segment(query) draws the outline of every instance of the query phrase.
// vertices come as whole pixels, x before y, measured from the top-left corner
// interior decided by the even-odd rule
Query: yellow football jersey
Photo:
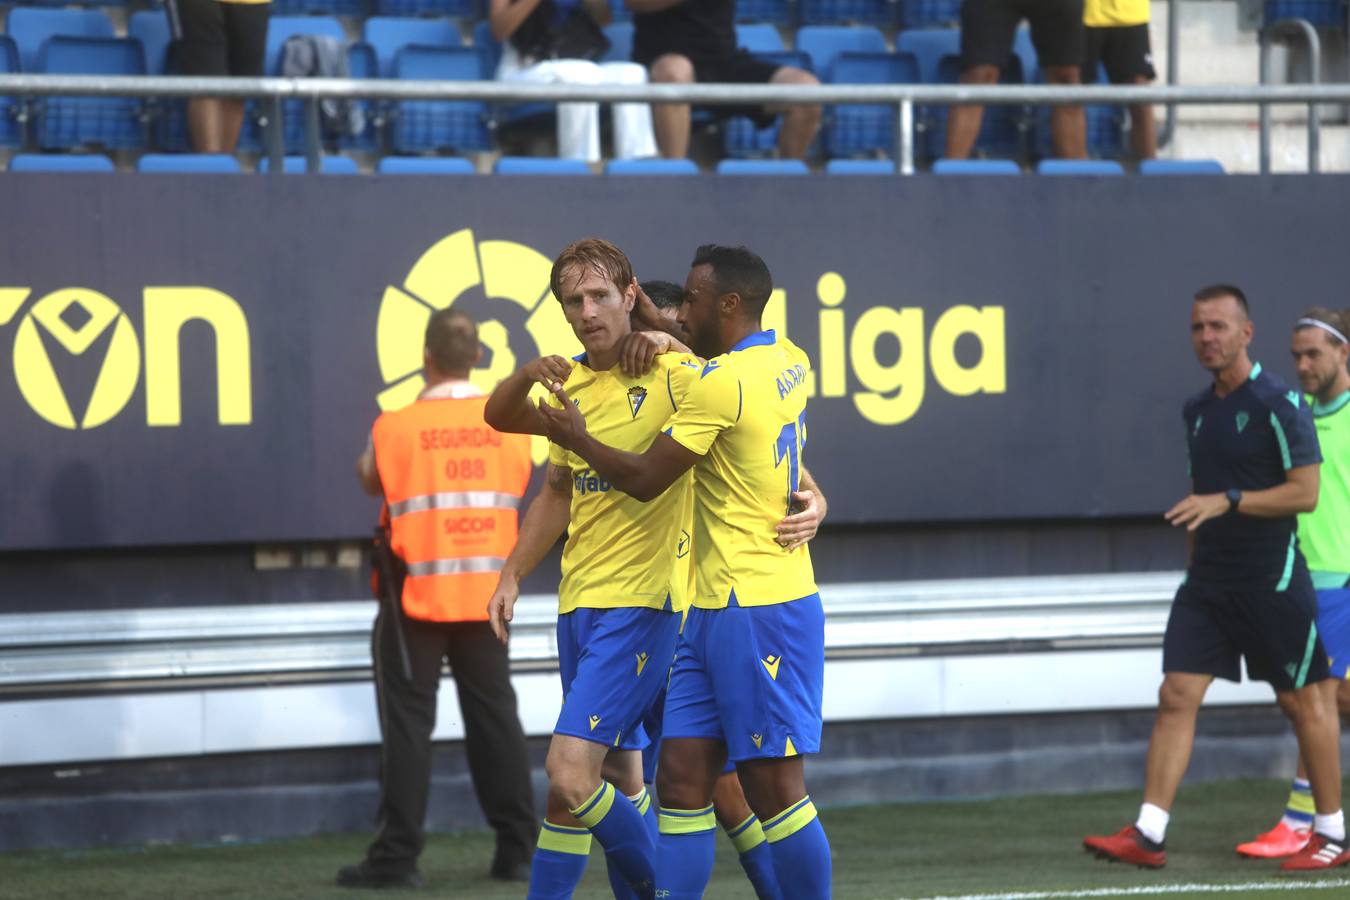
[[[1150,0],[1085,0],[1084,9],[1084,24],[1089,27],[1110,27],[1133,26],[1148,23],[1150,19]]]
[[[672,577],[682,533],[686,533],[686,556],[691,473],[687,473],[655,500],[641,503],[603,480],[581,457],[551,443],[549,463],[570,469],[573,479],[569,532],[562,556],[559,613],[566,613],[580,607],[597,608],[639,607],[664,608],[672,591]],[[589,432],[600,441],[623,451],[645,452],[675,411],[702,369],[698,359],[684,354],[662,354],[649,374],[630,379],[617,367],[604,371],[590,370],[579,357],[564,387],[585,418]],[[547,401],[558,404],[551,393]]]
[[[738,606],[759,606],[787,602],[817,593],[809,552],[804,546],[789,553],[777,544],[775,526],[789,511],[791,490],[797,490],[802,449],[806,441],[806,377],[810,362],[803,351],[771,330],[750,335],[725,354],[707,361],[666,427],[674,440],[704,458],[694,467],[693,538],[694,589],[691,606],[714,609],[726,608],[733,595]]]

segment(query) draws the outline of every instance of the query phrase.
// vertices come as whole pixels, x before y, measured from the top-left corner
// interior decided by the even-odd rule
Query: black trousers
[[[432,623],[402,618],[412,671],[411,682],[404,677],[397,642],[397,622],[383,603],[371,636],[376,692],[382,736],[381,787],[377,835],[367,854],[374,865],[396,869],[413,867],[425,844],[424,826],[428,799],[437,697],[443,659],[449,662],[464,719],[467,756],[473,785],[485,818],[497,834],[496,865],[528,861],[537,838],[530,770],[505,648],[497,641],[486,622]]]

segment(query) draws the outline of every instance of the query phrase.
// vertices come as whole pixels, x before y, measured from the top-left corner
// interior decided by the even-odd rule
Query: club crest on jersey
[[[628,402],[633,419],[636,417],[647,396],[647,389],[638,385],[628,388],[627,395]]]
[[[688,555],[689,551],[691,538],[688,531],[682,529],[677,542],[676,554],[676,558],[681,559]]]
[[[1249,422],[1250,417],[1247,411],[1243,410],[1238,412],[1236,415],[1236,425],[1238,433],[1241,434]]]
[[[594,715],[590,715],[588,718],[590,731],[593,732],[601,721],[601,717]]]
[[[760,661],[772,679],[776,681],[782,657],[770,654]]]
[[[641,652],[636,654],[637,666],[637,677],[641,676],[649,657],[646,652]]]
[[[761,748],[763,738],[762,734],[752,733],[751,739],[757,749]]]

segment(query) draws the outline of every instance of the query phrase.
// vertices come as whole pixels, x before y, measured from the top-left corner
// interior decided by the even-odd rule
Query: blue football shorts
[[[818,593],[786,603],[752,607],[731,606],[716,610],[691,608],[677,650],[664,711],[664,738],[710,738],[725,741],[730,761],[783,757],[818,752],[822,725],[824,657],[824,611]]]
[[[625,607],[610,609],[581,608],[559,616],[557,627],[560,670],[564,699],[554,732],[625,750],[641,750],[649,741],[641,722],[666,684],[680,622],[679,614],[650,608]]]
[[[1350,676],[1350,588],[1318,590],[1317,595],[1318,610],[1317,617],[1318,631],[1328,658],[1330,673],[1333,678],[1345,680]]]

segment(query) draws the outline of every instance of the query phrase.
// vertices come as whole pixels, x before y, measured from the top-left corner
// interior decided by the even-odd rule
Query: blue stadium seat
[[[375,0],[374,5],[376,15],[413,17],[422,16],[442,16],[459,19],[475,19],[481,14],[479,0]]]
[[[896,147],[896,108],[888,104],[864,105],[840,104],[825,111],[824,142],[829,157],[848,157],[880,153],[890,156]],[[911,53],[865,53],[845,52],[836,57],[832,65],[832,82],[839,84],[913,84],[919,81],[918,62]]]
[[[809,174],[809,169],[803,160],[789,159],[756,160],[744,159],[729,159],[718,162],[716,169],[717,174],[734,176],[751,175],[796,176]]]
[[[23,138],[20,117],[24,109],[19,97],[0,96],[0,146],[21,146]],[[13,41],[8,35],[0,34],[0,73],[16,73],[19,69],[19,55]]]
[[[735,7],[735,14],[737,22],[754,22],[771,23],[783,26],[794,25],[794,4],[797,0],[737,0]]]
[[[9,13],[6,30],[17,46],[21,71],[35,73],[39,71],[39,58],[43,44],[50,38],[57,35],[78,37],[111,38],[115,36],[112,23],[106,14],[98,10],[72,9],[47,9],[16,5]]]
[[[901,29],[921,29],[959,25],[961,0],[900,0],[899,23]]]
[[[271,0],[273,15],[299,15],[310,14],[358,17],[365,16],[368,12],[366,0]]]
[[[690,159],[637,159],[635,160],[612,160],[607,163],[604,170],[606,175],[627,176],[666,176],[699,175],[699,167]]]
[[[139,149],[145,146],[146,124],[142,101],[134,98],[102,97],[62,97],[46,97],[38,104],[37,127],[37,144],[43,149],[69,149],[85,145],[98,145],[111,149]],[[50,74],[145,75],[145,57],[139,41],[125,38],[96,38],[53,36],[44,43],[39,60],[39,71]]]
[[[407,175],[472,175],[476,173],[476,168],[470,160],[460,157],[391,157],[381,158],[375,171],[380,174]]]
[[[361,99],[352,101],[363,113],[364,127],[357,135],[344,134],[339,137],[338,144],[340,149],[374,153],[379,150],[384,116],[384,105],[377,101]],[[367,43],[359,42],[348,45],[347,50],[348,73],[352,79],[379,78],[376,51]]]
[[[1047,159],[1040,161],[1036,167],[1036,172],[1041,175],[1056,176],[1115,176],[1124,175],[1124,169],[1118,162],[1107,160]]]
[[[1344,0],[1266,0],[1263,11],[1263,24],[1267,26],[1286,19],[1305,19],[1316,27],[1342,29],[1346,27],[1346,5]]]
[[[609,0],[609,3],[612,15],[612,21],[618,23],[631,22],[632,18],[631,10],[628,9],[624,0]]]
[[[1225,175],[1225,170],[1221,163],[1212,159],[1183,160],[1169,159],[1149,159],[1140,161],[1138,172],[1142,175]]]
[[[980,132],[975,143],[975,152],[997,158],[1009,158],[1023,156],[1025,149],[1024,133],[1027,127],[1028,112],[1024,106],[989,106],[984,108]],[[946,144],[946,126],[948,111],[947,107],[929,107],[920,111],[916,116],[922,118],[929,158],[936,159],[944,156]],[[949,55],[941,58],[938,64],[938,83],[955,84],[960,80],[960,55]],[[1014,53],[1001,72],[1000,84],[1020,84],[1024,82],[1020,58]]]
[[[522,157],[504,156],[498,159],[494,167],[494,173],[501,175],[548,175],[567,176],[590,175],[591,171],[587,163],[581,160],[546,157]]]
[[[359,168],[354,160],[346,156],[327,155],[320,157],[320,174],[327,175],[359,175]],[[302,156],[285,156],[283,160],[283,174],[306,174],[306,159]],[[270,159],[265,156],[260,160],[257,172],[264,174],[270,172]]]
[[[185,153],[181,154],[145,154],[138,160],[137,171],[144,173],[190,173],[233,174],[240,173],[242,170],[236,158],[228,154],[206,154]]]
[[[885,38],[877,28],[864,26],[806,26],[797,31],[796,48],[806,53],[812,61],[812,69],[823,82],[833,81],[832,67],[835,59],[843,52],[883,53],[887,50]]]
[[[171,40],[170,24],[166,12],[162,9],[137,11],[128,18],[127,35],[140,41],[145,55],[147,75],[171,74],[168,53]],[[171,152],[186,152],[189,148],[186,120],[186,100],[179,98],[158,98],[147,102],[147,111],[152,121],[153,144],[160,150]]]
[[[896,36],[895,45],[896,52],[911,53],[918,63],[921,82],[927,84],[941,83],[939,69],[941,61],[947,57],[959,57],[960,48],[959,31],[952,29],[904,30]]]
[[[489,117],[508,124],[524,122],[551,127],[556,118],[556,105],[549,103],[519,103],[515,104],[498,104],[490,109]],[[492,37],[490,23],[485,20],[478,23],[473,30],[473,45],[480,52],[481,77],[488,80],[495,79],[502,50],[501,44]]]
[[[378,61],[378,78],[394,78],[394,64],[397,52],[405,46],[412,45],[461,47],[463,43],[461,32],[453,21],[446,19],[414,19],[377,16],[369,19],[364,23],[363,40],[373,48]]]
[[[990,176],[997,175],[1021,175],[1021,170],[1015,161],[1002,159],[983,159],[957,160],[956,159],[936,159],[931,170],[934,175]]]
[[[269,76],[279,75],[284,44],[293,36],[312,35],[332,38],[341,44],[347,43],[346,32],[339,20],[331,16],[274,16],[269,20],[264,59],[264,73]],[[289,100],[284,103],[283,116],[284,120],[283,139],[286,152],[296,154],[304,151],[304,103],[297,100]],[[259,113],[251,100],[240,142],[240,149],[254,151],[263,149],[264,137],[258,125]]]
[[[765,128],[756,128],[752,120],[743,116],[735,116],[726,119],[722,125],[724,154],[729,157],[738,158],[756,157],[771,154],[776,149],[780,122],[776,119]],[[802,51],[779,50],[771,52],[757,52],[752,54],[758,59],[782,66],[791,66],[808,71],[812,68],[810,58]]]
[[[613,22],[603,29],[610,42],[610,47],[601,59],[602,62],[626,62],[631,61],[634,27],[631,22]]]
[[[392,112],[391,143],[396,154],[415,154],[450,150],[458,152],[487,150],[492,146],[487,105],[480,101],[400,101]],[[481,80],[482,71],[479,51],[474,48],[454,47],[424,47],[415,45],[401,49],[396,57],[395,74],[399,79],[470,81]]]
[[[17,154],[10,159],[9,172],[115,172],[115,166],[109,157],[98,154],[83,155],[65,154],[44,155],[40,154]]]
[[[778,52],[786,49],[779,31],[773,24],[738,24],[734,27],[737,46],[753,54]]]
[[[806,25],[832,25],[846,23],[854,23],[868,25],[889,25],[894,17],[894,7],[891,0],[800,0],[800,22]]]
[[[826,174],[850,176],[855,175],[875,175],[894,176],[896,172],[895,164],[889,160],[871,159],[867,160],[849,159],[831,159],[826,163],[825,170]]]

